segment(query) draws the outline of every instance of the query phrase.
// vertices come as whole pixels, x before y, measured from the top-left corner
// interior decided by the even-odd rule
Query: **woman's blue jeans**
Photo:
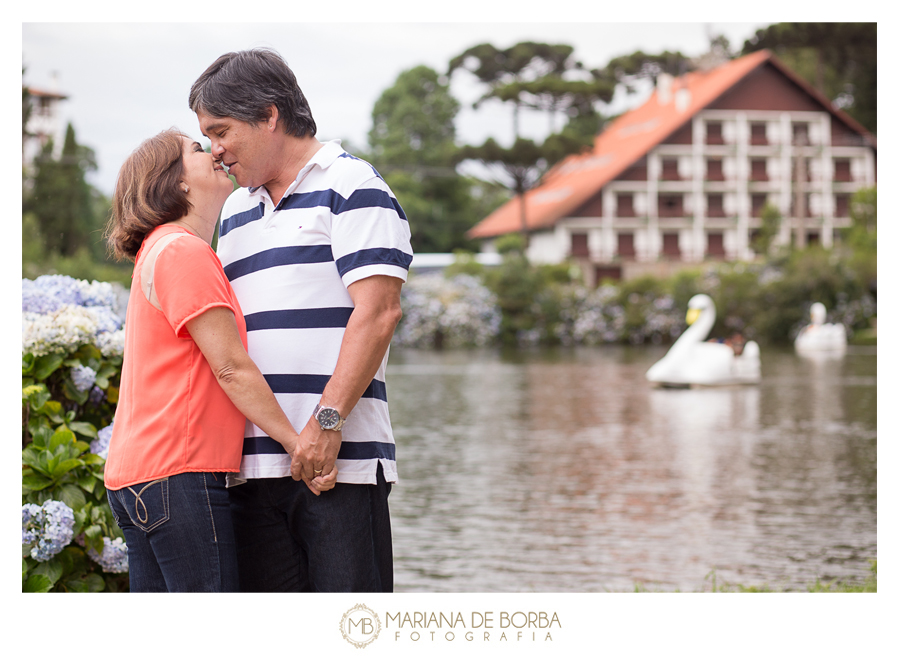
[[[193,472],[184,473],[107,492],[113,514],[124,535],[128,551],[130,588],[132,592],[238,592],[238,574],[234,535],[224,473]]]

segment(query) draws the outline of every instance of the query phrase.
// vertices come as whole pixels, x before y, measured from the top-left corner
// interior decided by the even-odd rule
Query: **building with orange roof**
[[[54,140],[54,150],[57,155],[61,152],[65,133],[60,108],[61,102],[68,100],[68,96],[55,90],[40,89],[30,86],[24,86],[28,93],[27,100],[31,109],[29,120],[26,128],[27,134],[23,136],[23,166],[30,167],[34,159],[49,140]]]
[[[571,258],[582,266],[588,284],[595,284],[604,277],[625,278],[646,273],[665,275],[685,265],[710,259],[751,260],[756,256],[751,247],[754,232],[760,228],[760,212],[768,202],[778,208],[783,219],[776,243],[833,245],[837,230],[850,226],[849,199],[856,190],[876,182],[876,138],[768,51],[760,51],[703,71],[695,71],[680,77],[659,76],[655,90],[645,104],[620,116],[596,137],[593,150],[565,158],[545,174],[540,184],[525,194],[525,222],[529,239],[527,255],[533,263],[557,263]],[[483,251],[491,252],[496,237],[523,230],[521,200],[515,197],[472,228],[467,235],[483,240]]]

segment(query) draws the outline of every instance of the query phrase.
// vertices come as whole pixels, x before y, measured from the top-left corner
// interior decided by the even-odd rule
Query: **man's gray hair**
[[[202,112],[216,118],[232,118],[248,123],[257,123],[265,121],[270,117],[269,109],[273,104],[277,109],[285,133],[297,136],[315,136],[317,128],[307,101],[302,92],[293,73],[283,58],[273,49],[257,48],[249,50],[227,53],[219,57],[193,84],[189,96],[189,107],[194,113]]]

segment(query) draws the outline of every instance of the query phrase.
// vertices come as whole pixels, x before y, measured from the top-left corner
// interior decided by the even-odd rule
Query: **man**
[[[255,426],[247,423],[241,470],[229,491],[235,528],[242,591],[393,591],[393,576],[388,494],[398,475],[384,383],[388,346],[400,316],[400,290],[412,259],[408,222],[394,195],[371,165],[344,152],[338,141],[322,143],[316,139],[316,124],[294,75],[280,55],[266,48],[221,55],[193,84],[188,101],[203,133],[211,140],[213,157],[225,165],[240,185],[223,207],[217,251],[247,321],[249,351],[303,440],[292,456]],[[337,467],[337,485],[330,491],[317,491],[315,478]]]

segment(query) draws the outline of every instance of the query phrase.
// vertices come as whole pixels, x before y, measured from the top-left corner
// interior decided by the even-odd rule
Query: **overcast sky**
[[[322,140],[339,138],[359,147],[366,147],[372,107],[382,92],[393,84],[399,73],[422,63],[444,73],[450,59],[469,47],[485,41],[502,48],[527,40],[571,44],[577,57],[589,68],[604,66],[612,57],[640,50],[655,53],[668,49],[694,55],[707,51],[709,34],[726,34],[735,50],[759,28],[769,23],[310,23],[23,23],[22,28],[22,60],[25,83],[41,89],[56,87],[70,98],[63,105],[63,117],[74,125],[79,142],[95,149],[100,169],[89,178],[103,193],[111,194],[121,161],[145,138],[173,125],[200,139],[195,117],[186,106],[189,88],[198,75],[222,53],[264,45],[278,50],[292,67],[311,106]],[[473,111],[470,104],[483,91],[466,72],[455,74],[451,90],[464,106],[457,119],[458,142],[479,143],[489,135],[506,144],[512,139],[510,109],[498,105]],[[526,136],[543,139],[548,129],[548,118],[543,114],[523,123]]]

